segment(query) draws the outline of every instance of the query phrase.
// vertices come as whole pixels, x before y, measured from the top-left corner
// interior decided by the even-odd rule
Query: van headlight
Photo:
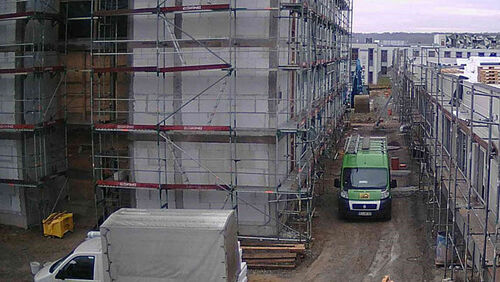
[[[345,199],[348,199],[348,191],[342,190],[341,191],[340,196]]]
[[[381,192],[381,199],[386,199],[390,197],[390,190],[388,189]]]

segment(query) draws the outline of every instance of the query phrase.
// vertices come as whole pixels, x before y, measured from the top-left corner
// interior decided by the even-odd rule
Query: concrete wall
[[[230,146],[227,133],[203,133],[206,139],[216,141],[191,140],[190,133],[169,135],[182,150],[163,141],[158,148],[157,141],[138,136],[132,139],[129,150],[132,159],[130,181],[142,183],[197,184],[236,184],[240,235],[276,236],[278,232],[277,224],[271,217],[277,218],[284,205],[269,202],[276,199],[275,195],[266,191],[273,191],[287,180],[290,168],[290,157],[294,152],[297,158],[307,151],[309,143],[297,144],[291,153],[291,139],[285,133],[276,138],[277,129],[289,122],[290,114],[290,72],[278,68],[291,64],[287,39],[290,23],[286,16],[289,12],[282,12],[283,18],[278,20],[279,12],[266,9],[279,8],[277,0],[231,1],[232,8],[247,8],[256,10],[239,12],[234,21],[229,12],[168,14],[167,19],[195,38],[221,39],[222,45],[209,48],[236,68],[231,76],[217,84],[166,121],[166,125],[197,125],[230,126],[237,131],[238,141]],[[224,75],[226,71],[214,70],[159,74],[134,72],[129,95],[132,100],[130,105],[129,124],[156,124]],[[169,208],[233,208],[229,194],[223,191],[192,191],[184,190],[165,193],[159,197],[159,191],[135,191],[134,206],[141,208],[158,208],[167,203]],[[184,65],[219,64],[224,62],[202,47],[193,44],[182,48],[182,55],[178,54],[175,48],[161,48],[158,55],[156,48],[146,48],[134,49],[130,64],[136,67],[145,66],[170,67]],[[331,72],[327,74],[313,74],[305,72],[295,80],[295,113],[301,113],[340,84],[340,74]],[[156,40],[158,25],[164,40],[170,41],[174,35],[182,43],[192,38],[172,27],[170,33],[155,15],[131,17],[131,37],[135,40]],[[311,115],[317,116],[310,126],[316,129],[304,134],[305,141],[321,131],[326,125],[329,117],[339,116],[339,106],[329,102],[327,109]],[[131,8],[155,7],[156,1],[131,1]],[[197,5],[210,3],[206,1],[169,1],[167,5]],[[231,36],[240,43],[235,43],[238,47],[230,49],[224,40]],[[309,62],[321,59],[308,54],[295,60]],[[158,156],[167,156],[166,168],[163,160],[158,163]],[[219,0],[209,4],[227,4],[228,0]],[[298,40],[308,41],[301,35],[302,30],[298,29]],[[307,79],[316,79],[312,88]],[[303,154],[303,160],[309,158],[312,154]],[[327,50],[323,55],[328,55],[336,50]],[[295,142],[302,143],[299,137]],[[237,165],[233,160],[238,159]]]
[[[278,175],[275,181],[275,162],[276,146],[272,144],[236,144],[236,153],[239,160],[237,167],[232,163],[229,145],[225,143],[210,143],[176,142],[186,153],[178,152],[180,158],[174,158],[173,153],[179,151],[172,146],[167,146],[168,153],[165,155],[165,147],[161,147],[160,156],[168,156],[166,181],[164,171],[159,182],[158,164],[157,160],[158,150],[156,142],[144,141],[137,141],[132,143],[133,163],[135,172],[132,181],[143,183],[173,183],[196,184],[222,184],[238,183],[238,199],[239,221],[241,225],[259,226],[263,229],[253,229],[249,227],[248,231],[255,235],[272,235],[276,232],[274,223],[264,214],[257,211],[254,207],[266,213],[270,211],[274,212],[275,204],[268,203],[274,195],[265,194],[265,191],[272,190],[276,185],[276,180],[281,184],[287,176],[286,165],[278,163]],[[233,208],[229,193],[222,191],[184,191],[172,191],[168,193],[168,208],[199,208],[208,209]],[[167,195],[163,194],[161,203],[157,191],[137,191],[135,199],[137,208],[158,208],[166,203]],[[280,155],[284,155],[287,144],[283,138],[278,147]],[[211,170],[213,174],[207,171],[191,158],[202,161],[203,166]],[[237,169],[237,181],[235,172],[231,176],[231,172]]]
[[[276,89],[276,80],[270,80],[269,66],[277,54],[267,47],[237,48],[232,59],[228,47],[210,48],[226,61],[236,63],[235,85],[228,78],[208,90],[201,97],[184,108],[177,114],[168,120],[166,124],[203,125],[232,125],[233,117],[230,113],[236,111],[235,122],[236,128],[260,128],[264,129],[275,127],[278,121],[270,108],[273,104],[269,102],[270,88]],[[184,152],[170,145],[160,147],[160,156],[167,156],[167,173],[158,174],[158,148],[156,142],[146,141],[136,141],[131,144],[135,174],[131,176],[133,181],[147,183],[222,184],[234,183],[236,179],[234,172],[236,166],[232,161],[230,145],[225,142],[221,143],[175,142]],[[217,70],[166,74],[166,78],[151,74],[134,73],[131,95],[134,99],[130,118],[134,124],[154,124],[220,78],[225,72]],[[240,161],[237,166],[238,174],[237,178],[238,186],[261,192],[247,193],[238,193],[238,197],[268,213],[273,207],[268,203],[269,195],[262,192],[275,186],[274,167],[275,149],[275,144],[236,144],[236,153]],[[165,201],[161,204],[157,191],[136,191],[136,206],[142,208],[158,208],[168,200],[168,208],[233,208],[229,193],[222,191],[171,191],[162,197]],[[156,49],[135,49],[133,59],[133,66],[160,66],[220,64],[225,62],[201,47],[183,48],[181,57],[172,48],[164,49],[157,62]],[[231,35],[232,22],[228,12],[212,13],[198,13],[166,16],[173,22],[180,24],[185,32],[196,38],[227,38]],[[234,27],[235,38],[268,38],[271,31],[269,11],[257,11],[239,15]],[[271,235],[277,232],[267,216],[258,212],[242,201],[238,201],[238,212],[241,232],[249,234]],[[156,16],[134,17],[133,24],[133,39],[150,40],[156,38]],[[270,7],[270,1],[253,1],[237,4],[242,7],[261,8]],[[134,1],[134,8],[154,6],[156,1]],[[177,39],[190,39],[186,34],[177,32]],[[182,1],[182,5],[200,4],[199,1]],[[233,110],[230,99],[237,101]],[[211,4],[224,3],[228,1],[212,1]],[[241,229],[243,225],[253,226],[246,230]],[[171,40],[172,36],[167,34],[165,40]],[[202,166],[191,159],[200,160]],[[286,176],[284,172],[279,181]],[[209,173],[205,168],[210,169],[213,173]]]

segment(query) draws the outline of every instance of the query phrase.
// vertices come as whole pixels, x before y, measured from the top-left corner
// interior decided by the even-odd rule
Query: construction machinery
[[[356,69],[353,76],[353,81],[351,94],[350,99],[350,105],[358,112],[369,112],[369,91],[367,85],[364,85],[363,78],[363,69],[359,58],[356,62]]]

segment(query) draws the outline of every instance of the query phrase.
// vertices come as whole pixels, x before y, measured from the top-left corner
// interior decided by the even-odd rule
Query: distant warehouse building
[[[364,70],[364,84],[378,84],[379,78],[388,74],[388,71],[393,64],[393,59],[395,50],[403,48],[408,48],[408,46],[400,45],[384,45],[379,42],[374,43],[363,43],[365,44],[356,43],[352,44],[352,58],[354,63],[358,59],[359,59]]]
[[[482,49],[460,48],[446,48],[431,46],[422,46],[418,47],[410,47],[411,53],[410,58],[421,60],[423,64],[439,64],[445,66],[451,66],[460,65],[459,62],[464,59],[467,59],[473,57],[500,57],[500,49]]]
[[[359,58],[364,71],[364,83],[369,85],[378,84],[380,78],[386,76],[393,65],[395,51],[403,49],[408,51],[407,59],[418,60],[418,64],[425,64],[447,66],[464,66],[463,60],[473,57],[500,57],[500,45],[497,44],[496,36],[491,35],[457,34],[437,34],[434,39],[434,44],[431,46],[411,46],[402,41],[376,41],[371,40],[366,43],[356,43],[352,44],[352,56],[353,64]]]

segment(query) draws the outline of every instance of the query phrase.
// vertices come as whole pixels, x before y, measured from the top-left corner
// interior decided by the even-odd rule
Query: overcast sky
[[[500,0],[354,0],[354,32],[392,32],[396,31],[411,32],[500,32]]]

